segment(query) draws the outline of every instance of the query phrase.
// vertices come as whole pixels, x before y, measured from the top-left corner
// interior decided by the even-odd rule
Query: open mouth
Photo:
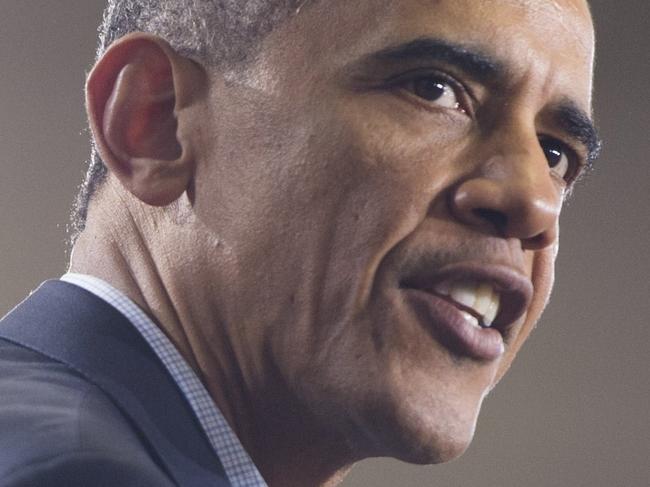
[[[506,345],[512,338],[513,326],[525,312],[532,297],[532,286],[529,279],[514,269],[502,265],[460,264],[446,267],[441,271],[424,269],[402,280],[400,285],[419,316],[434,333],[439,338],[457,354],[467,355],[480,359],[492,360],[503,354]]]
[[[469,323],[478,328],[490,328],[494,322],[500,307],[500,294],[492,284],[487,282],[458,282],[454,283],[446,282],[442,282],[434,287],[432,293],[455,304],[465,316]]]

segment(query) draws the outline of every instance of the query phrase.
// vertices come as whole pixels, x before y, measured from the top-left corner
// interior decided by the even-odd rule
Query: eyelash
[[[439,71],[428,71],[414,70],[399,75],[387,81],[388,87],[394,89],[404,89],[409,84],[428,79],[438,81],[450,86],[459,102],[458,112],[472,116],[473,114],[473,107],[476,101],[471,92],[467,87],[457,80],[449,75]],[[411,91],[410,96],[417,98],[419,103],[426,109],[442,110],[440,106],[435,106],[414,94]]]
[[[577,150],[575,150],[572,146],[557,138],[549,135],[540,134],[538,138],[540,145],[544,151],[544,142],[550,142],[558,145],[567,158],[569,167],[566,175],[562,178],[569,189],[577,183],[584,174],[588,166],[587,163]]]

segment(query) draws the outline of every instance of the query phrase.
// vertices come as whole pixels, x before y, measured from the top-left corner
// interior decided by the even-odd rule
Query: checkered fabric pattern
[[[229,480],[233,487],[267,487],[266,483],[214,402],[197,376],[182,357],[175,347],[152,320],[128,297],[101,279],[87,275],[67,273],[60,280],[82,287],[110,304],[126,317],[142,335],[160,359],[190,404],[212,446],[222,463]]]

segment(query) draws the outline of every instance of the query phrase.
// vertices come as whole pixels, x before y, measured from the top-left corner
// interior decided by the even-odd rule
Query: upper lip
[[[529,278],[519,270],[507,265],[502,264],[475,262],[467,262],[463,263],[449,264],[441,268],[435,268],[434,266],[420,265],[410,274],[400,280],[400,287],[419,290],[434,294],[434,287],[443,282],[461,282],[465,281],[486,282],[494,286],[495,290],[500,294],[500,308],[492,326],[500,332],[506,340],[510,337],[514,323],[525,313],[529,306],[533,295],[533,287]]]

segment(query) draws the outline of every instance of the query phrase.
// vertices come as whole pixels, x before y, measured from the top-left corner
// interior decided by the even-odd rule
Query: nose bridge
[[[508,195],[515,198],[522,198],[521,204],[532,204],[533,200],[549,198],[553,200],[558,191],[551,179],[548,163],[539,143],[535,127],[528,127],[523,122],[507,124],[502,130],[496,131],[486,141],[483,151],[483,156],[479,161],[480,167],[479,172],[483,177],[504,185],[504,190],[509,189]],[[547,189],[554,189],[547,195]]]
[[[453,210],[462,221],[473,226],[500,232],[503,237],[520,239],[525,248],[538,249],[551,245],[557,237],[557,225],[563,197],[563,191],[550,172],[547,160],[539,144],[534,123],[527,124],[520,120],[493,130],[482,139],[477,150],[477,167],[473,174],[456,188],[452,202]]]

